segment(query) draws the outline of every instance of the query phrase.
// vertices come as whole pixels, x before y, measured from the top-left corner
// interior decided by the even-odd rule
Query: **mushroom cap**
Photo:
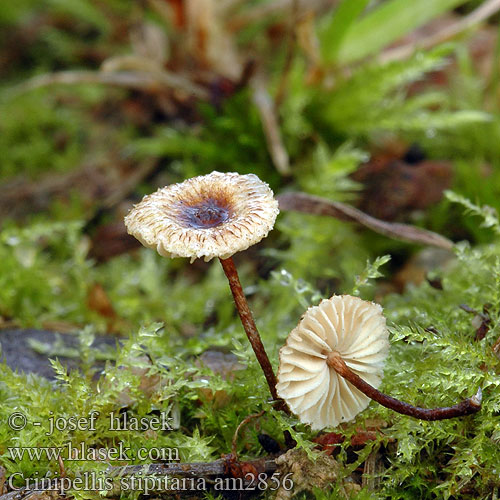
[[[147,247],[156,249],[159,254],[166,257],[189,257],[191,261],[203,257],[206,262],[215,257],[228,258],[237,252],[244,250],[263,239],[273,227],[279,211],[278,205],[269,186],[253,174],[241,175],[237,173],[222,173],[214,171],[210,174],[187,179],[183,182],[166,186],[149,195],[145,196],[141,202],[134,206],[125,218],[126,230]]]
[[[349,421],[368,406],[370,399],[340,375],[332,368],[327,365],[327,354],[336,351],[352,371],[376,388],[380,385],[383,375],[383,365],[389,349],[388,334],[385,318],[380,305],[348,295],[334,296],[307,310],[296,328],[292,330],[280,352],[277,391],[278,395],[285,400],[292,412],[298,416],[301,422],[310,424],[313,429],[320,429],[337,426],[339,423]]]

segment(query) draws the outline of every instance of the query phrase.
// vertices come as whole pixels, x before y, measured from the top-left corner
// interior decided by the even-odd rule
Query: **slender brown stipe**
[[[481,408],[482,392],[480,388],[474,397],[468,398],[453,406],[428,409],[413,406],[382,393],[366,382],[351,370],[337,352],[330,352],[327,357],[327,364],[367,396],[382,405],[399,413],[407,415],[416,418],[430,421],[448,419],[468,415],[478,412]]]
[[[228,279],[232,294],[244,329],[266,378],[273,399],[278,400],[279,398],[276,391],[276,378],[271,364],[263,344],[242,288],[233,259],[230,257],[226,259],[220,259],[223,269]]]

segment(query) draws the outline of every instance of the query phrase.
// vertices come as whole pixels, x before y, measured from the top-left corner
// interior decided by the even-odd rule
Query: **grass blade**
[[[350,63],[376,53],[389,44],[443,13],[452,9],[458,5],[464,3],[464,0],[420,0],[412,2],[405,0],[390,0],[353,24],[345,35],[338,53],[337,61],[342,64]]]

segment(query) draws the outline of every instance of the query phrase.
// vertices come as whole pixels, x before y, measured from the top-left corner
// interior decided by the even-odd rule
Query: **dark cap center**
[[[215,200],[206,200],[194,206],[187,206],[182,208],[182,217],[189,227],[198,229],[211,228],[219,225],[227,221],[230,216],[230,211]]]

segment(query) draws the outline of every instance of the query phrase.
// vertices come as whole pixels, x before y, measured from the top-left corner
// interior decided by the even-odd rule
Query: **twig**
[[[52,489],[39,489],[31,490],[24,487],[20,488],[16,490],[0,496],[0,500],[61,500],[63,498],[59,489],[59,486],[56,482],[52,481],[49,487]]]
[[[298,0],[293,0],[291,7],[291,12],[286,52],[285,61],[277,89],[274,99],[275,109],[278,111],[284,98],[294,57],[296,42],[296,29],[298,14]]]
[[[478,341],[483,340],[489,330],[492,321],[489,315],[488,310],[488,304],[483,305],[483,312],[479,312],[469,306],[465,304],[460,304],[459,307],[466,312],[470,314],[474,314],[474,318],[472,322],[473,325],[476,329],[475,340]],[[476,324],[479,319],[480,323]]]
[[[230,20],[228,28],[232,31],[238,31],[246,26],[260,21],[269,19],[273,15],[281,13],[289,9],[291,5],[295,0],[273,0],[266,3],[259,4],[238,16],[235,16]],[[332,6],[336,2],[333,0],[298,0],[298,7],[300,12],[304,10],[316,12],[321,11]]]
[[[149,476],[154,475],[159,478],[166,477],[205,478],[210,482],[210,478],[223,477],[233,477],[228,475],[227,460],[220,459],[213,462],[187,463],[174,463],[139,465],[119,466],[111,466],[106,469],[107,477],[114,478],[120,478],[124,476]],[[59,493],[64,489],[64,484],[59,477],[48,484],[44,483],[47,490],[32,490],[25,488],[21,488],[15,491],[10,492],[0,496],[0,500],[54,500],[60,497]],[[278,469],[275,460],[264,457],[262,458],[240,463],[258,474],[265,473],[269,475],[273,473]],[[114,490],[109,493],[119,493],[119,481],[116,484],[118,491]],[[67,480],[69,485],[71,480]]]
[[[277,197],[281,210],[292,210],[310,214],[330,216],[341,220],[358,222],[368,228],[385,236],[400,240],[439,247],[449,250],[453,248],[453,243],[446,238],[434,232],[418,228],[410,225],[398,223],[390,223],[373,217],[349,205],[340,202],[336,202],[299,192],[282,194]]]
[[[500,358],[500,336],[492,347],[492,349],[495,355],[499,358]]]
[[[15,96],[24,93],[43,87],[56,84],[72,85],[79,84],[101,84],[135,89],[153,93],[163,92],[167,89],[173,89],[182,91],[201,99],[208,99],[210,96],[207,90],[193,83],[189,80],[181,76],[172,74],[166,71],[146,72],[123,71],[115,72],[98,72],[82,70],[83,71],[65,71],[40,75],[26,81],[10,90],[11,95]]]
[[[280,174],[288,177],[291,173],[288,154],[283,144],[280,131],[274,103],[265,86],[258,76],[251,81],[251,86],[253,90],[253,100],[258,110],[260,116],[268,147],[273,163]]]
[[[59,456],[58,459],[59,471],[59,475],[61,478],[65,478],[66,476],[66,470],[64,464],[64,462],[61,456]]]
[[[453,24],[444,28],[433,35],[426,37],[417,43],[416,41],[387,51],[382,53],[380,59],[383,62],[387,62],[401,60],[407,58],[417,50],[424,50],[429,49],[458,35],[477,24],[485,20],[493,15],[500,10],[500,0],[488,0],[481,5],[476,9]]]
[[[110,477],[120,477],[124,475],[132,475],[136,474],[151,475],[171,475],[187,477],[198,477],[221,476],[225,474],[226,468],[226,459],[219,459],[212,462],[174,463],[154,464],[144,465],[110,466],[106,470]],[[276,468],[275,460],[264,457],[259,459],[249,461],[248,463],[254,466],[260,472],[274,472]]]
[[[401,401],[385,394],[379,391],[369,384],[356,374],[352,372],[338,353],[334,351],[328,354],[327,359],[327,364],[348,381],[363,393],[383,406],[405,415],[424,420],[431,421],[447,419],[464,416],[478,412],[481,408],[482,394],[481,388],[479,388],[475,396],[468,398],[457,404],[450,407],[441,407],[430,409],[420,408]]]
[[[16,178],[0,188],[0,217],[9,217],[16,218],[24,216],[28,210],[44,210],[55,198],[68,196],[73,190],[78,189],[80,194],[86,199],[97,201],[97,208],[108,208],[117,204],[133,190],[138,183],[153,171],[157,165],[157,160],[149,159],[139,164],[121,164],[114,162],[112,167],[100,165],[84,165],[63,175],[59,174],[51,174],[35,182],[21,178]],[[95,212],[95,207],[91,210]]]
[[[232,455],[237,459],[238,455],[237,454],[237,441],[239,432],[243,426],[247,424],[253,419],[261,417],[265,412],[263,409],[261,412],[247,416],[244,420],[242,420],[236,429],[233,436],[232,443]]]

